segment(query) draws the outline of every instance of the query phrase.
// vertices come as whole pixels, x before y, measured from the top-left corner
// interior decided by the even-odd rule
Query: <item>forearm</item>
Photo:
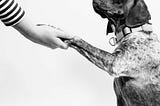
[[[61,30],[47,26],[38,26],[29,20],[29,19],[26,15],[23,9],[18,4],[15,0],[0,0],[0,20],[7,26],[11,26],[17,30],[27,38],[32,41],[51,48],[54,49],[58,47],[63,48],[61,49],[66,49],[69,47],[60,39],[62,38],[66,39],[70,39],[71,37],[66,34],[66,33]]]
[[[95,47],[91,45],[85,41],[79,38],[75,38],[73,39],[68,41],[69,46],[75,49],[81,54],[94,64],[103,70],[107,72],[111,75],[112,75],[116,74],[111,70],[111,67],[115,58],[115,56],[114,55],[110,53]]]
[[[39,27],[37,27],[35,23],[34,23],[26,16],[24,17],[23,18],[23,19],[17,24],[12,27],[14,28],[18,31],[28,39],[36,43],[40,43],[39,44],[47,46],[48,44],[45,42],[44,37],[45,36],[39,36],[41,35],[45,35],[43,34],[39,34],[42,33]]]
[[[36,39],[35,37],[34,39],[32,35],[37,35],[35,30],[32,29],[34,29],[34,25],[26,18],[25,12],[17,2],[14,1],[16,0],[0,0],[0,20],[7,26],[11,26],[13,27],[21,33],[26,37],[35,41],[36,41]]]
[[[31,39],[33,39],[33,36],[31,37],[30,35],[35,35],[34,33],[36,32],[33,30],[34,25],[32,25],[32,23],[27,20],[29,19],[26,19],[26,17],[25,12],[17,2],[14,1],[16,0],[0,0],[0,20],[7,26],[11,26],[13,27],[28,38]]]

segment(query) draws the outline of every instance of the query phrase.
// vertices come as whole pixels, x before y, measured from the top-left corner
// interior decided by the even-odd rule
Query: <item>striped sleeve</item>
[[[7,26],[13,26],[20,22],[23,17],[25,13],[25,12],[19,5],[15,0],[0,0],[0,20]]]

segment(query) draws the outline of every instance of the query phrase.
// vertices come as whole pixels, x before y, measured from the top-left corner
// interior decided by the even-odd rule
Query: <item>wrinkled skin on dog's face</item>
[[[112,18],[110,17],[117,18],[115,17],[120,18],[121,16],[121,18],[125,17],[122,15],[126,14],[124,12],[124,5],[126,1],[127,0],[93,0],[93,6],[96,12],[102,16],[104,18]]]
[[[96,13],[97,13],[103,18],[108,18],[109,22],[115,26],[116,32],[118,32],[122,31],[123,28],[127,26],[128,27],[136,27],[142,25],[150,20],[151,18],[150,14],[146,5],[144,1],[142,0],[93,0],[93,7]]]

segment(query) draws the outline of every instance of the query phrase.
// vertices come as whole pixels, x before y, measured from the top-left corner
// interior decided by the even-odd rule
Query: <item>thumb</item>
[[[62,49],[67,49],[68,47],[68,45],[61,40],[62,39],[56,38],[55,42],[54,42],[57,46],[58,47]]]

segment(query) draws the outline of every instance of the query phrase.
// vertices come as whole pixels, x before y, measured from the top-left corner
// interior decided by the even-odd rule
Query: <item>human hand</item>
[[[43,24],[37,24],[37,26],[39,30],[40,33],[37,33],[40,35],[37,35],[42,37],[40,37],[43,42],[44,43],[48,46],[53,49],[59,48],[63,49],[67,49],[68,47],[67,43],[65,43],[65,40],[69,40],[74,38],[73,37],[59,28],[54,27],[54,26]]]
[[[53,49],[59,48],[66,49],[68,48],[68,44],[64,42],[66,41],[64,40],[69,40],[73,38],[71,35],[72,34],[69,34],[58,28],[54,27],[50,25],[43,24],[39,24],[37,25],[32,22],[28,17],[24,17],[19,23],[13,26],[13,28],[14,28],[27,38],[35,43],[37,43]]]

